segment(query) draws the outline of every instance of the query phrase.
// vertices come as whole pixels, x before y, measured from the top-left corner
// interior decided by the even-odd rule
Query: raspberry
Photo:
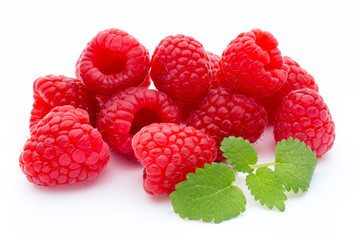
[[[190,127],[181,126],[171,123],[155,123],[141,129],[133,138],[132,145],[136,156],[144,167],[144,188],[149,194],[160,195],[166,195],[175,190],[175,185],[180,182],[186,180],[186,175],[191,172],[194,173],[196,168],[203,168],[205,163],[210,163],[216,158],[216,150],[214,140],[203,132]]]
[[[298,90],[295,90],[289,93],[283,100],[276,115],[274,130],[274,136],[276,141],[280,141],[283,139],[287,139],[290,137],[296,138],[308,145],[315,152],[317,157],[319,158],[332,148],[335,137],[335,126],[328,108],[320,94],[314,90],[310,89],[302,89]]]
[[[104,170],[109,160],[108,147],[103,141],[99,132],[90,126],[88,114],[84,110],[68,105],[53,108],[31,131],[31,137],[26,141],[23,152],[21,153],[19,161],[20,167],[30,182],[38,185],[45,186],[64,184],[70,184],[83,181],[87,179],[91,179],[95,177]]]
[[[176,103],[179,109],[181,117],[181,122],[186,124],[190,116],[190,114],[193,110],[197,108],[197,104],[188,104],[180,103]]]
[[[139,87],[143,87],[148,88],[151,84],[151,78],[149,74],[145,79],[139,86]]]
[[[111,97],[112,96],[102,95],[97,94],[96,97],[96,99],[98,103],[100,109],[103,107],[101,106],[105,106],[104,105]]]
[[[274,36],[268,32],[257,29],[248,32],[242,33],[229,43],[222,55],[219,65],[219,69],[218,76],[220,80],[220,84],[224,87],[230,88],[235,92],[241,93],[253,97],[263,97],[268,96],[280,89],[287,76],[287,67],[283,65],[283,59],[280,51],[277,47],[278,43]]]
[[[268,123],[274,123],[276,113],[284,97],[289,94],[292,90],[296,90],[304,88],[309,88],[318,91],[318,87],[314,80],[313,76],[308,73],[305,69],[301,68],[299,64],[295,61],[289,57],[284,57],[284,64],[288,66],[289,70],[288,74],[287,79],[279,90],[272,95],[268,97],[257,99],[260,101],[267,111],[268,119]]]
[[[211,88],[216,88],[220,87],[220,82],[218,78],[216,77],[217,75],[217,71],[219,70],[219,66],[220,56],[217,55],[211,52],[207,52],[209,58],[209,62],[211,77],[212,77],[211,82]]]
[[[72,105],[78,108],[81,108],[89,113],[91,122],[95,124],[96,113],[98,109],[97,102],[95,98],[95,94],[86,86],[81,81],[77,79],[66,77],[62,75],[58,76],[48,75],[47,76],[36,79],[33,85],[33,95],[34,101],[30,119],[30,129],[34,127],[41,119],[43,119],[50,110],[57,106],[68,105]]]
[[[210,136],[214,138],[217,147],[219,147],[223,139],[230,136],[241,137],[251,142],[255,142],[263,134],[267,121],[266,110],[255,100],[241,94],[232,93],[231,90],[223,88],[211,89],[203,101],[199,103],[198,109],[191,113],[188,125],[203,131]],[[219,150],[217,161],[222,159],[220,152]]]
[[[220,56],[208,51],[207,53],[209,66],[209,73],[211,77],[211,81],[210,79],[211,84],[210,88],[218,88],[220,85],[220,83],[216,76],[217,75],[218,67],[219,69],[218,63],[220,59]],[[188,120],[192,111],[197,108],[197,104],[191,103],[178,103],[178,106],[181,113],[182,122],[186,123]]]
[[[211,88],[216,88],[220,86],[220,83],[216,76],[218,69],[218,63],[221,57],[217,55],[210,52],[207,52],[209,68],[209,73],[211,78],[210,83],[211,81]],[[185,123],[188,121],[191,111],[192,111],[197,108],[197,104],[191,103],[179,103],[178,101],[177,105],[179,108],[181,115],[181,122]]]
[[[105,95],[96,95],[96,98],[98,102],[100,107],[101,107],[105,104],[107,100],[111,98],[111,96]],[[142,87],[147,88],[149,87],[151,83],[151,79],[149,75],[148,74],[148,78],[147,76],[146,79],[137,87]]]
[[[207,54],[201,43],[195,40],[194,38],[182,35],[176,35],[174,36],[169,36],[162,40],[156,48],[152,57],[151,64],[151,77],[157,89],[167,94],[172,100],[183,103],[195,103],[201,100],[206,94],[210,86],[211,76],[209,73],[209,66]]]
[[[142,45],[135,38],[124,31],[116,29],[110,29],[99,32],[87,45],[81,54],[76,65],[76,76],[97,93],[103,95],[111,95],[121,90],[131,87],[140,85],[142,83],[149,73],[150,59],[148,50]]]
[[[119,152],[133,157],[133,151],[131,145],[132,136],[138,132],[143,127],[155,122],[169,122],[180,123],[180,117],[177,106],[163,93],[145,88],[139,87],[134,87],[118,93],[112,96],[104,105],[100,111],[98,117],[97,126],[104,139],[108,144]]]

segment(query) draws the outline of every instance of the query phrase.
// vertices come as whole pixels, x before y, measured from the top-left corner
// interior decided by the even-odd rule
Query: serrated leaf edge
[[[285,144],[290,141],[297,143],[295,144],[300,144],[300,146],[304,147],[312,152],[317,160],[317,163],[319,159],[317,158],[315,153],[311,148],[311,147],[305,144],[306,143],[297,138],[290,137],[287,139],[283,139],[277,143],[276,147],[275,145],[275,162],[274,167],[275,165],[274,172],[280,176],[280,181],[281,179],[284,189],[288,192],[292,191],[291,190],[295,193],[298,193],[300,189],[301,190],[304,192],[305,192],[310,188],[310,184],[313,176],[313,173],[309,182],[309,185],[304,188],[300,187],[295,187],[289,186],[291,187],[285,186],[280,173],[276,172],[276,165],[278,164],[285,165],[288,163],[282,163],[276,162],[277,158],[278,159],[276,155],[276,150],[280,143],[281,144]],[[316,162],[315,166],[316,168],[316,164],[317,164]]]
[[[226,162],[230,163],[233,168],[240,172],[247,173],[251,173],[255,169],[251,168],[251,165],[255,165],[253,164],[249,165],[247,161],[245,160],[243,164],[242,164],[245,169],[238,169],[235,165],[234,167],[233,163],[240,162],[235,159],[227,156],[228,154],[223,150],[225,150],[223,145],[224,141],[225,141],[229,142],[235,140],[233,141],[240,140],[242,145],[244,142],[250,145],[253,149],[256,155],[256,160],[255,164],[256,164],[258,160],[258,156],[257,152],[253,146],[248,140],[241,137],[238,137],[230,136],[228,137],[223,139],[220,145],[220,150],[223,152],[223,156],[226,160]],[[232,148],[232,149],[237,150],[237,149]]]
[[[275,207],[280,211],[282,212],[285,211],[285,202],[287,199],[287,197],[284,192],[285,192],[285,188],[282,183],[280,177],[278,180],[280,181],[277,183],[281,184],[281,185],[283,188],[284,189],[283,194],[285,197],[285,198],[282,203],[283,203],[284,208],[282,209],[278,208],[275,203],[276,201],[275,201],[273,206],[270,207],[265,201],[263,202],[260,201],[258,196],[255,196],[253,189],[249,189],[248,180],[247,182],[248,176],[252,175],[254,176],[262,182],[265,187],[266,187],[269,192],[271,192],[267,187],[267,186],[261,179],[256,176],[256,173],[251,173],[249,174],[248,174],[245,180],[245,183],[249,190],[251,195],[254,197],[255,201],[259,201],[259,203],[263,206],[265,206],[269,208],[269,209],[273,209]],[[270,169],[275,175],[276,173]]]
[[[197,200],[202,198],[203,197],[207,197],[212,195],[216,193],[217,194],[222,191],[226,190],[233,187],[239,190],[241,194],[242,199],[244,200],[244,204],[243,208],[239,208],[238,211],[234,217],[230,218],[224,218],[219,221],[214,217],[213,216],[211,220],[203,219],[203,217],[197,218],[193,218],[185,215],[176,210],[173,204],[172,204],[174,212],[178,214],[181,218],[186,219],[186,218],[190,220],[200,220],[206,222],[210,222],[214,221],[214,223],[220,223],[227,220],[231,219],[239,215],[245,211],[246,209],[246,202],[247,204],[246,198],[241,189],[233,184],[236,180],[236,171],[234,171],[234,178],[233,180],[229,180],[230,184],[224,188],[219,190],[214,193],[209,194],[211,195],[202,196],[198,198],[193,199],[193,200]],[[179,183],[175,186],[176,191],[172,192],[169,196],[174,201],[173,196],[175,196],[178,189],[177,188],[178,185],[186,181],[191,179],[195,175],[210,168],[214,168],[214,164],[216,166],[225,166],[230,169],[235,170],[223,163],[214,163],[210,164],[206,163],[205,165],[204,163],[204,168],[196,168],[195,173],[188,173],[187,178],[188,179],[184,181]]]

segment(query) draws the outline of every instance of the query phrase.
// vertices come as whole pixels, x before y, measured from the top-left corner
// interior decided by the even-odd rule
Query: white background
[[[360,21],[358,4],[354,1],[218,1],[76,1],[1,1],[0,6],[0,128],[0,145],[1,151],[0,184],[0,239],[194,239],[200,237],[204,239],[339,239],[359,239],[358,227],[359,207],[359,123]],[[319,162],[308,192],[295,195],[289,192],[285,212],[269,210],[253,200],[244,184],[244,175],[239,175],[236,184],[242,188],[248,200],[246,212],[238,217],[220,224],[214,224],[184,220],[174,213],[168,197],[153,197],[146,194],[142,187],[142,169],[139,164],[122,159],[119,155],[112,154],[110,163],[104,173],[94,181],[68,186],[48,188],[34,186],[28,182],[18,166],[18,158],[24,143],[29,136],[28,123],[32,102],[32,83],[38,77],[50,74],[62,74],[74,78],[75,63],[84,46],[98,31],[112,27],[122,29],[135,36],[152,52],[160,40],[168,35],[180,33],[192,36],[201,42],[207,50],[220,54],[227,44],[240,33],[255,28],[270,31],[278,40],[283,55],[291,56],[314,76],[322,94],[332,113],[337,133],[334,147]],[[273,146],[272,129],[267,129],[263,137],[255,146],[259,151],[260,163],[273,160]]]

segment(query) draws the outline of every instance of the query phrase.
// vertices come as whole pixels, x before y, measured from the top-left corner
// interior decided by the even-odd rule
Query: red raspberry
[[[102,95],[97,94],[96,97],[100,110],[104,105],[111,97],[112,96]]]
[[[97,93],[103,95],[111,95],[121,90],[131,87],[140,85],[142,83],[149,73],[150,59],[148,50],[142,45],[135,38],[124,31],[116,29],[110,29],[99,32],[87,45],[80,56],[76,65],[76,76]]]
[[[268,119],[268,123],[274,123],[276,113],[284,97],[289,94],[292,90],[296,90],[305,88],[309,88],[318,91],[318,87],[314,80],[313,76],[308,73],[305,69],[301,68],[299,64],[295,61],[289,57],[284,57],[284,64],[288,66],[289,70],[288,74],[287,79],[279,90],[272,95],[268,97],[257,99],[260,101],[267,111]]]
[[[96,95],[96,98],[98,102],[100,107],[102,107],[107,101],[108,100],[112,97],[111,96],[103,95]],[[149,88],[147,87],[149,87],[151,83],[151,79],[149,75],[148,75],[142,84],[139,85],[139,87]]]
[[[231,136],[242,137],[252,142],[258,140],[264,131],[267,122],[266,109],[253,99],[240,94],[232,93],[229,89],[221,88],[210,90],[208,94],[203,101],[199,103],[198,109],[191,113],[188,125],[195,127],[195,128],[203,131],[214,139],[218,148],[223,140],[223,138]],[[222,160],[221,151],[218,151],[218,156],[217,160]]]
[[[144,167],[144,188],[149,194],[160,195],[166,195],[175,190],[175,185],[180,182],[186,180],[186,175],[191,172],[194,173],[196,168],[203,168],[205,163],[210,163],[216,158],[216,150],[214,140],[203,132],[190,127],[180,126],[176,124],[168,123],[155,123],[141,129],[133,138],[132,145],[136,156]]]
[[[276,115],[274,130],[274,136],[276,141],[280,141],[283,139],[287,139],[290,137],[296,138],[308,145],[315,152],[317,157],[319,158],[329,150],[332,148],[335,137],[335,126],[328,108],[320,94],[314,90],[310,89],[301,89],[299,90],[295,90],[289,93],[283,100]]]
[[[111,96],[105,95],[96,95],[96,98],[98,102],[100,107],[102,107],[106,102],[108,100],[112,97]],[[149,75],[148,76],[144,81],[144,82],[139,85],[138,87],[140,87],[149,88],[149,87],[151,83],[151,79]]]
[[[209,66],[209,71],[211,78],[210,83],[211,81],[211,88],[216,88],[220,87],[220,83],[217,77],[216,78],[219,67],[218,63],[220,59],[220,56],[208,51],[207,53]],[[188,120],[192,111],[197,108],[197,104],[191,103],[178,103],[178,106],[181,113],[182,120],[185,124]]]
[[[256,29],[249,32],[242,33],[232,40],[224,51],[219,64],[219,78],[222,86],[230,88],[235,92],[243,93],[252,97],[263,97],[268,96],[279,90],[286,79],[287,69],[283,64],[283,59],[280,51],[277,47],[278,43],[274,36],[268,32]]]
[[[151,78],[149,74],[145,79],[139,86],[139,87],[143,87],[148,88],[151,84]]]
[[[210,85],[211,76],[209,73],[209,66],[207,54],[201,43],[195,40],[194,38],[182,35],[176,35],[174,36],[169,36],[162,40],[156,48],[152,57],[151,64],[151,77],[157,89],[167,94],[172,100],[184,103],[194,103],[200,101],[206,94]]]
[[[32,128],[51,111],[50,110],[57,106],[68,105],[72,105],[78,108],[81,108],[89,113],[91,122],[95,123],[96,114],[98,107],[95,95],[88,87],[83,84],[80,80],[63,76],[46,75],[47,76],[36,79],[33,85],[33,95],[34,101],[30,119],[30,128]]]
[[[47,186],[63,184],[70,184],[94,178],[105,169],[109,159],[108,146],[103,141],[99,132],[89,125],[89,118],[87,113],[81,109],[77,109],[70,105],[54,107],[33,129],[31,133],[31,137],[25,143],[24,150],[20,156],[20,166],[29,181],[35,184],[43,186]]]
[[[176,103],[179,109],[179,110],[181,117],[181,122],[185,124],[186,124],[189,118],[192,111],[197,108],[197,104],[190,104],[180,103]]]
[[[112,147],[121,153],[126,155],[133,156],[133,150],[131,146],[131,142],[133,135],[137,133],[141,128],[155,122],[169,122],[180,123],[180,117],[177,106],[163,93],[145,88],[139,87],[134,87],[118,93],[112,96],[104,105],[100,111],[98,117],[97,126],[105,141]]]
[[[211,77],[212,77],[211,82],[211,88],[216,88],[220,87],[220,82],[218,78],[217,77],[217,71],[219,70],[219,66],[220,56],[217,55],[211,52],[207,52],[209,58],[209,62]]]

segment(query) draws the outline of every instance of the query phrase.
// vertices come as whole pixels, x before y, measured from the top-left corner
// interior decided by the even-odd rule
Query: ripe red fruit
[[[274,123],[276,113],[284,97],[289,94],[292,90],[296,90],[306,88],[315,89],[313,90],[318,91],[318,87],[314,80],[313,76],[308,73],[305,69],[301,68],[299,64],[295,61],[289,57],[284,57],[284,63],[289,69],[288,76],[287,74],[287,79],[279,90],[272,95],[268,97],[258,99],[267,111],[268,119],[268,123]]]
[[[220,87],[220,82],[217,76],[217,73],[219,69],[219,66],[220,56],[217,55],[211,52],[207,52],[208,56],[209,66],[211,77],[211,88],[216,88]]]
[[[310,89],[301,89],[299,90],[295,90],[289,93],[283,100],[276,115],[274,129],[274,136],[276,141],[280,141],[283,139],[287,139],[290,137],[296,138],[308,145],[315,152],[317,157],[319,158],[325,154],[333,145],[335,137],[335,126],[328,108],[320,94],[314,90]]]
[[[77,79],[66,77],[62,75],[57,76],[53,75],[47,75],[47,76],[36,79],[33,85],[33,96],[34,100],[30,120],[30,129],[32,128],[51,111],[50,110],[57,106],[68,105],[72,105],[77,108],[80,108],[88,112],[90,116],[90,120],[93,124],[95,122],[96,114],[98,109],[98,105],[93,92],[79,80]]]
[[[200,43],[193,38],[183,35],[176,35],[174,36],[169,36],[162,40],[156,48],[152,57],[151,64],[151,77],[157,89],[167,94],[172,100],[183,103],[195,103],[201,100],[206,94],[210,86],[211,76],[209,73],[209,66],[207,54],[201,43]]]
[[[21,153],[19,161],[20,167],[30,182],[38,185],[45,186],[64,184],[70,184],[94,178],[103,171],[109,161],[108,148],[107,144],[103,142],[100,133],[90,125],[88,114],[82,109],[77,109],[70,105],[54,107],[31,131],[31,137],[26,141],[23,152]]]
[[[149,88],[149,87],[151,84],[151,78],[149,74],[145,79],[139,86],[140,87],[142,87]]]
[[[107,29],[109,30],[100,31],[87,45],[81,54],[76,65],[76,75],[81,80],[98,94],[103,95],[111,95],[121,90],[131,87],[140,85],[149,74],[150,59],[148,50],[135,38],[124,31],[116,29]]]
[[[277,47],[278,43],[274,36],[268,32],[257,29],[237,35],[235,39],[230,42],[224,51],[220,60],[218,76],[220,80],[220,84],[224,87],[230,88],[235,92],[241,93],[253,97],[263,97],[271,95],[275,92],[280,89],[287,76],[287,68],[283,63],[283,58],[280,51]]]
[[[145,88],[139,87],[134,87],[118,93],[114,95],[104,104],[99,113],[97,122],[97,126],[103,137],[106,142],[120,153],[133,156],[133,150],[131,146],[131,142],[133,135],[137,133],[141,128],[155,122],[169,122],[180,123],[180,117],[178,107],[163,93]]]
[[[199,103],[198,108],[191,112],[190,117],[187,125],[203,131],[210,136],[214,138],[217,147],[219,148],[221,143],[224,138],[229,136],[242,137],[250,142],[254,142],[260,138],[267,124],[267,120],[266,111],[263,106],[253,99],[244,95],[233,93],[231,90],[223,88],[211,89],[207,96]],[[222,159],[221,153],[219,150],[217,161]]]
[[[176,103],[179,109],[179,110],[181,117],[181,123],[182,123],[186,124],[189,118],[192,111],[197,108],[197,104],[188,104],[180,103]]]
[[[196,168],[203,168],[205,163],[210,163],[216,158],[216,150],[214,140],[203,132],[190,127],[180,126],[176,124],[168,123],[155,123],[141,129],[134,137],[132,144],[136,156],[140,162],[144,167],[144,188],[149,194],[160,195],[166,195],[175,190],[175,185],[180,182],[186,180],[186,175],[191,172],[194,173]]]

